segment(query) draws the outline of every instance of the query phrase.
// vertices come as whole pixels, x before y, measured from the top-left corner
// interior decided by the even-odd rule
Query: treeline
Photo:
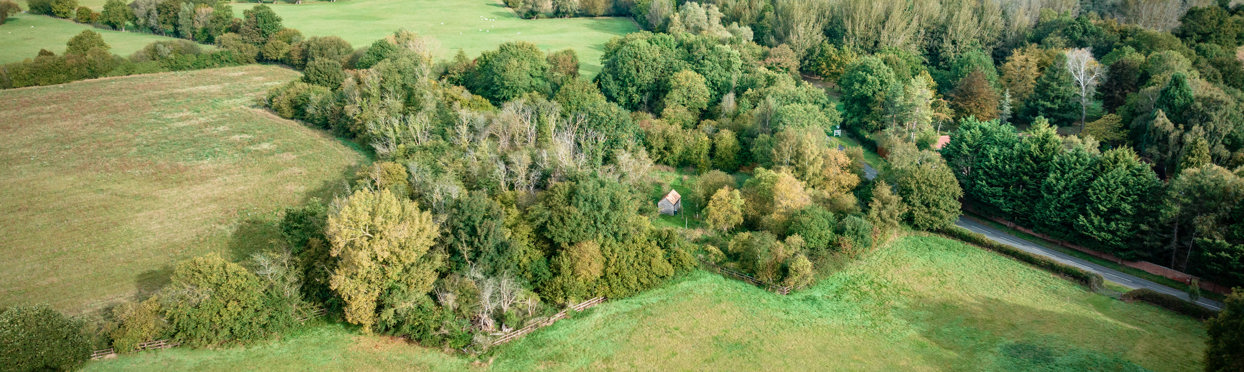
[[[950,143],[942,152],[968,200],[982,211],[1129,259],[1145,259],[1193,273],[1228,286],[1240,284],[1244,255],[1237,231],[1240,194],[1237,168],[1244,165],[1244,67],[1236,55],[1244,28],[1244,8],[1216,4],[1182,11],[1171,32],[1152,30],[1089,12],[1078,14],[1044,12],[1028,30],[1000,43],[975,46],[953,56],[928,47],[871,49],[858,46],[858,37],[846,37],[835,43],[831,34],[802,61],[801,70],[815,69],[841,91],[842,125],[862,138],[871,138],[881,150],[913,145],[920,150],[937,148],[939,134],[950,132]],[[1029,128],[1023,134],[1010,123]],[[1060,137],[1058,131],[1079,136]]]
[[[1186,155],[1181,161],[1178,174],[1165,183],[1131,148],[1123,147],[1101,151],[1094,139],[1059,138],[1049,126],[1039,125],[1022,134],[1010,125],[969,119],[962,122],[951,143],[943,152],[965,190],[965,195],[987,213],[1000,216],[1043,233],[1076,242],[1128,259],[1152,261],[1189,272],[1229,287],[1244,283],[1244,166],[1231,171],[1210,162],[1208,152]]]
[[[285,28],[281,25],[281,19],[268,6],[260,5],[243,12],[243,18],[235,18],[227,4],[198,9],[220,9],[211,17],[201,17],[202,23],[189,22],[190,18],[182,19],[174,24],[195,26],[187,29],[194,35],[193,40],[203,42],[213,42],[221,49],[205,53],[198,44],[189,40],[175,40],[155,42],[126,58],[111,54],[110,48],[97,32],[86,30],[70,40],[63,54],[58,55],[44,49],[35,58],[0,66],[0,88],[11,88],[57,84],[78,80],[109,76],[121,76],[133,74],[208,68],[263,62],[283,63],[299,69],[305,68],[307,59],[324,55],[348,57],[354,49],[339,37],[316,37],[305,39],[298,30]],[[119,4],[124,13],[132,9],[115,0],[108,4]],[[122,28],[134,13],[125,13],[127,20],[117,26]],[[159,24],[153,24],[151,30],[159,30]],[[135,25],[145,25],[139,20],[135,20]]]

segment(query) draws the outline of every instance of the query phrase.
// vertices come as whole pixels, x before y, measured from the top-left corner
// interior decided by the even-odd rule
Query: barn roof
[[[675,205],[679,203],[681,196],[676,190],[672,190],[663,197],[662,201],[668,201],[670,204]]]

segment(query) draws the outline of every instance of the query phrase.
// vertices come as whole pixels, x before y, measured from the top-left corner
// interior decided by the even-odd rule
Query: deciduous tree
[[[18,371],[59,370],[75,370],[90,357],[91,345],[87,337],[82,331],[83,327],[81,323],[71,319],[45,305],[27,306],[4,307],[0,313],[0,365]]]
[[[954,90],[950,93],[952,106],[957,116],[961,118],[973,116],[981,120],[992,120],[998,117],[998,95],[980,70],[974,70],[958,82]]]
[[[1096,88],[1103,76],[1103,70],[1101,65],[1096,60],[1089,49],[1085,48],[1068,50],[1065,54],[1066,58],[1065,66],[1077,85],[1079,101],[1081,108],[1081,131],[1083,131],[1087,115],[1087,109],[1090,102],[1096,94]]]
[[[706,214],[705,221],[711,228],[726,232],[743,222],[743,208],[744,202],[740,195],[739,191],[729,187],[724,187],[715,192],[710,199],[705,210]]]
[[[326,232],[331,248],[330,254],[340,260],[331,277],[331,286],[345,302],[344,313],[348,322],[361,325],[369,331],[376,320],[377,302],[381,294],[393,288],[401,288],[412,293],[428,293],[436,276],[436,270],[443,264],[439,258],[428,252],[440,232],[430,213],[420,210],[413,201],[397,199],[388,189],[377,192],[368,190],[357,191],[347,199],[339,201],[327,221]]]
[[[1222,372],[1244,370],[1244,290],[1237,288],[1224,302],[1224,308],[1218,315],[1207,321],[1208,346],[1205,352],[1205,371]]]
[[[898,195],[901,196],[907,207],[906,219],[913,227],[924,230],[934,230],[949,226],[961,215],[959,199],[963,192],[951,171],[938,153],[930,151],[917,151],[913,149],[899,149],[891,154],[889,168],[886,174],[887,179],[894,184]]]

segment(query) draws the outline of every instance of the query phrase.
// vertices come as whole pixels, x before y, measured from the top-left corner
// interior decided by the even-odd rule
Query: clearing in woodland
[[[352,0],[335,2],[319,1],[307,1],[302,4],[269,4],[283,20],[283,26],[300,30],[306,36],[340,36],[358,49],[401,29],[407,30],[436,39],[440,44],[435,57],[439,59],[450,59],[460,48],[471,58],[477,57],[481,51],[496,49],[500,43],[512,41],[529,41],[548,52],[570,48],[576,51],[583,73],[593,76],[600,71],[600,59],[606,43],[615,37],[640,30],[631,19],[616,17],[549,19],[523,20],[498,0]],[[255,5],[251,3],[235,3],[234,8],[238,15]]]
[[[944,370],[1122,370],[1201,371],[1206,332],[1198,321],[1145,304],[1123,302],[1086,291],[1075,284],[1000,255],[938,237],[908,235],[850,262],[812,287],[784,297],[703,271],[634,297],[608,302],[499,348],[479,363],[385,337],[363,336],[338,325],[315,325],[274,342],[221,350],[172,349],[88,363],[87,370],[238,370],[260,365],[277,370],[362,369],[460,370],[469,368],[505,370],[641,370],[656,367],[672,370],[869,370],[939,371]]]
[[[275,226],[280,211],[313,196],[325,196],[364,156],[327,134],[272,115],[256,102],[271,87],[299,77],[297,72],[273,66],[251,66],[92,80],[61,85],[0,91],[0,101],[7,105],[0,113],[0,185],[0,254],[0,305],[47,303],[69,313],[86,313],[161,287],[177,261],[214,251],[238,260],[280,238]]]

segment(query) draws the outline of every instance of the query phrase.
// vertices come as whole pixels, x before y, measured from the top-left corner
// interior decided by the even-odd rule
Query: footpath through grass
[[[124,32],[107,30],[46,16],[21,13],[8,19],[5,24],[0,25],[0,64],[16,62],[35,58],[41,49],[47,49],[59,55],[63,54],[69,39],[85,30],[91,30],[101,34],[105,42],[112,46],[111,53],[127,57],[153,41],[173,40],[167,37],[135,32]],[[212,47],[203,46],[206,50]]]
[[[258,107],[257,99],[270,87],[299,77],[297,72],[273,66],[251,66],[82,81],[63,85],[0,91],[0,101],[7,105],[0,113],[0,185],[0,254],[0,305],[45,302],[62,311],[82,314],[161,287],[175,262],[212,251],[239,260],[280,238],[275,226],[280,211],[313,195],[325,196],[363,156],[326,134],[277,117]]]
[[[1130,304],[1085,291],[1074,284],[999,255],[939,237],[908,236],[850,263],[809,289],[784,297],[703,271],[638,296],[607,303],[497,349],[479,362],[379,337],[357,336],[339,326],[318,326],[273,343],[222,351],[181,349],[141,354],[86,365],[90,370],[235,370],[239,367],[278,370],[350,369],[355,370],[425,369],[434,370],[489,369],[511,371],[546,370],[696,370],[894,370],[913,371],[970,370],[1152,370],[1169,371],[1200,370],[1206,332],[1199,322],[1146,304]]]
[[[437,54],[438,59],[449,59],[461,48],[472,58],[507,41],[529,41],[548,52],[569,48],[576,50],[584,74],[593,76],[600,71],[600,59],[606,42],[615,37],[640,30],[631,19],[614,17],[523,20],[497,0],[350,0],[333,2],[321,1],[307,1],[302,4],[269,4],[283,20],[284,26],[298,29],[306,36],[339,36],[351,43],[355,48],[361,48],[400,29],[404,29],[437,39],[441,45]],[[257,4],[251,3],[234,3],[233,7],[238,15]]]

